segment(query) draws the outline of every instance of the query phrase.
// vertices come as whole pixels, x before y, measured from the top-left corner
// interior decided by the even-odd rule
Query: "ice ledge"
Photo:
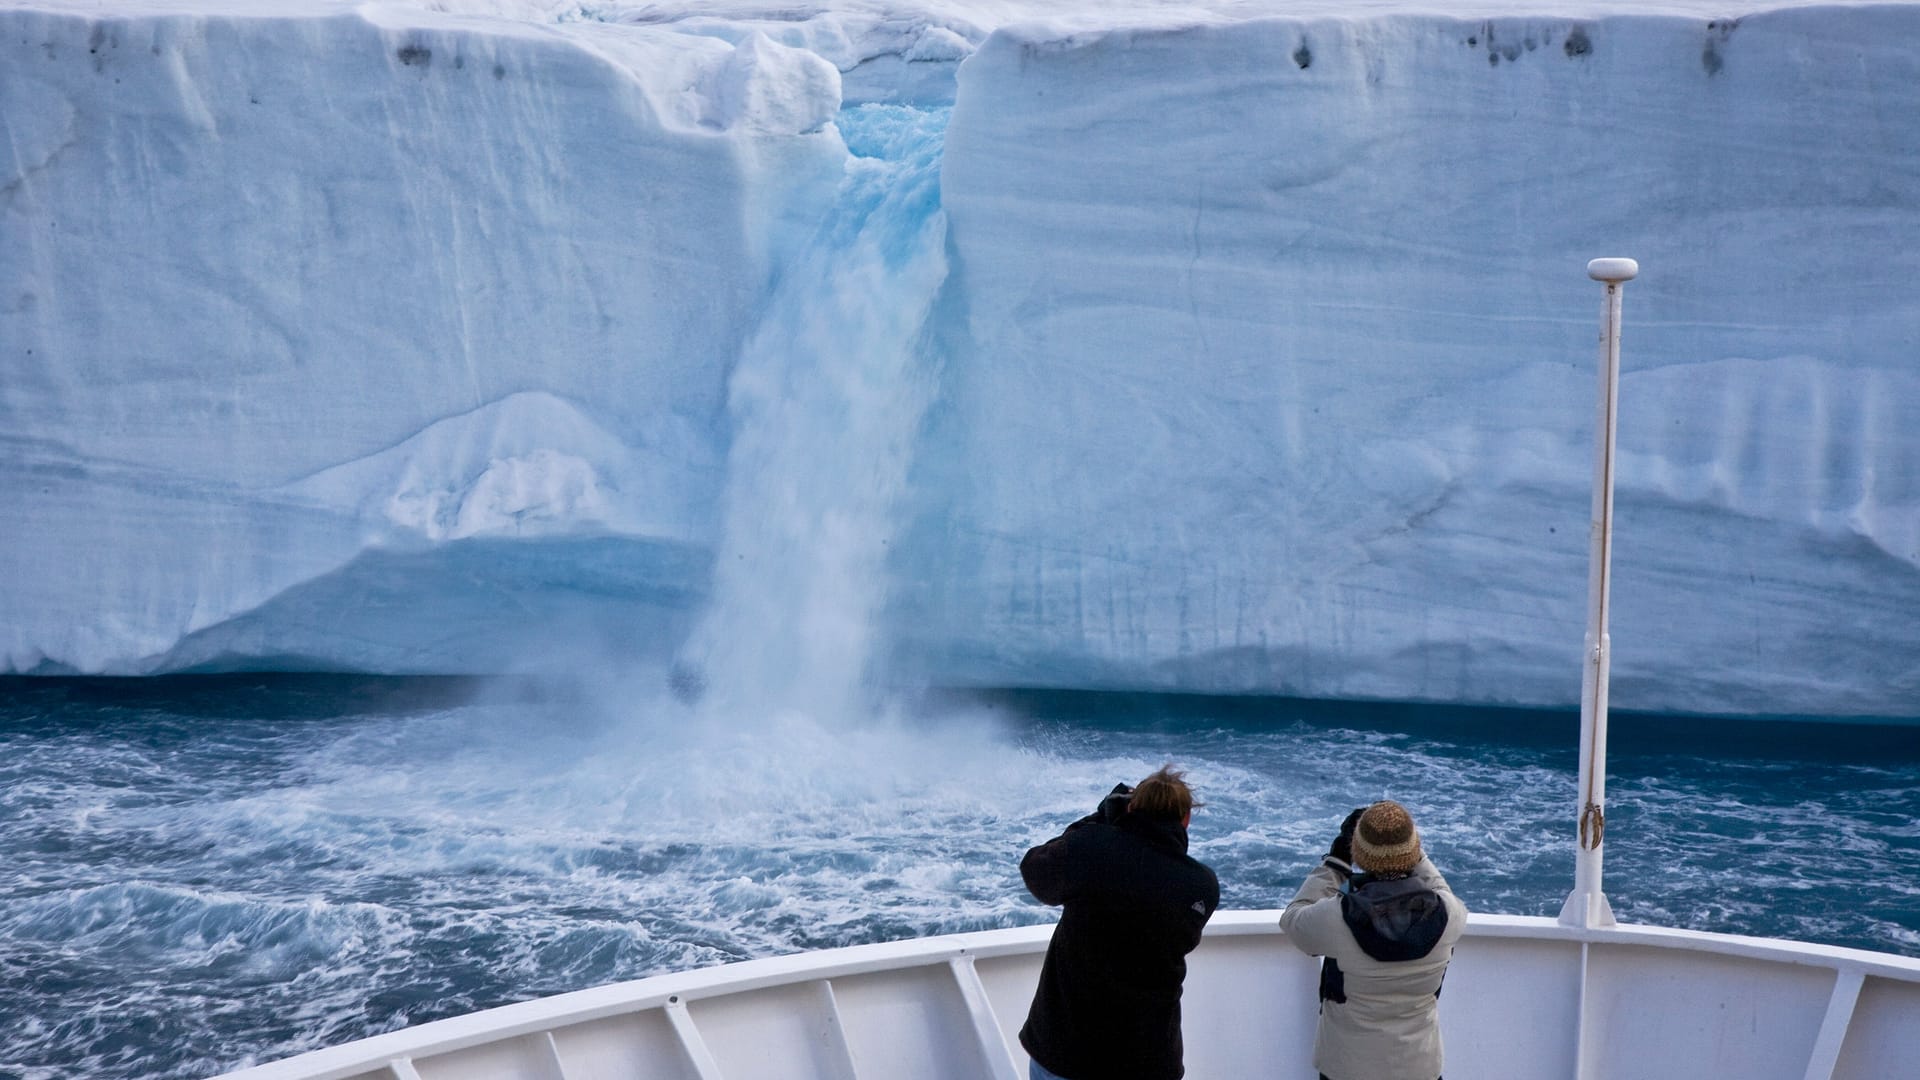
[[[30,0],[19,7],[0,11],[0,21],[16,23],[77,18],[93,25],[83,39],[100,66],[129,23],[181,24],[225,22],[298,27],[296,39],[256,38],[261,47],[303,52],[332,50],[343,65],[365,50],[349,35],[325,42],[311,26],[333,21],[375,29],[387,38],[389,64],[429,79],[436,69],[463,69],[469,51],[487,54],[498,79],[504,74],[493,55],[508,40],[536,48],[545,45],[573,50],[592,63],[604,64],[641,93],[655,122],[677,131],[782,136],[821,132],[842,103],[839,70],[810,50],[784,45],[756,32],[742,32],[736,44],[715,36],[652,26],[602,22],[559,22],[534,10],[498,5],[510,17],[461,14],[410,4],[348,2],[344,0],[294,0],[269,7],[231,0],[131,0],[125,3],[90,0]],[[78,47],[83,37],[49,30],[44,48],[49,56]],[[173,44],[203,46],[199,33],[188,32]],[[475,50],[462,46],[477,38],[494,42]]]
[[[691,431],[658,431],[635,447],[610,433],[573,404],[545,391],[522,392],[433,424],[385,451],[335,466],[283,487],[278,494],[356,516],[369,533],[393,541],[438,542],[484,536],[530,537],[603,532],[642,536],[674,536],[707,514],[703,492],[715,482],[702,474],[706,453]]]

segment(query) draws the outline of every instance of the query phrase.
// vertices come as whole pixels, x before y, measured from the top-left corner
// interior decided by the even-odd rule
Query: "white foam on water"
[[[15,1011],[0,1010],[0,1070],[23,1075],[193,1076],[487,1006],[643,975],[801,949],[1051,920],[1018,881],[1019,854],[1091,809],[1107,789],[1170,761],[1185,767],[1207,805],[1195,815],[1192,852],[1219,872],[1227,907],[1282,906],[1351,807],[1387,795],[1413,806],[1430,851],[1474,910],[1551,914],[1571,882],[1572,754],[1292,722],[1218,727],[1204,717],[1143,727],[1107,721],[1049,722],[981,709],[950,716],[885,714],[831,724],[790,717],[747,733],[692,732],[683,740],[567,703],[494,702],[319,725],[225,724],[148,738],[154,719],[132,714],[104,730],[0,736],[0,841],[14,857],[0,868],[0,932],[25,982],[6,986]],[[1634,921],[1914,950],[1920,858],[1912,821],[1920,812],[1911,768],[1624,758],[1613,781],[1608,888],[1617,912]]]

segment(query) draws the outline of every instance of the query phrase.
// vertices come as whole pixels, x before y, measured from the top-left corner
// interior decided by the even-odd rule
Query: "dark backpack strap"
[[[1319,999],[1322,1003],[1329,1001],[1343,1005],[1347,1000],[1344,988],[1344,975],[1336,959],[1332,957],[1325,957],[1320,970]]]

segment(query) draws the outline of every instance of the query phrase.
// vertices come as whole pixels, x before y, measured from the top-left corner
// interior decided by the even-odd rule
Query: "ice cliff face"
[[[618,593],[639,606],[616,621],[643,638],[665,630],[700,586],[682,564],[710,540],[724,444],[725,376],[793,230],[803,233],[842,170],[838,72],[819,57],[754,38],[740,48],[706,37],[607,30],[584,39],[561,28],[317,7],[266,15],[1,12],[7,161],[0,169],[0,339],[8,363],[0,426],[12,523],[4,549],[5,667],[119,672],[282,656],[333,665],[411,670],[504,666],[580,616],[580,598]],[[534,579],[427,556],[453,543],[610,537],[640,545],[599,588],[573,556],[547,561]]]
[[[1906,292],[1920,267],[1920,111],[1897,104],[1920,71],[1908,39],[1920,10],[1820,8],[1720,19],[1656,17],[1260,21],[1153,34],[1001,32],[962,68],[943,189],[956,255],[950,438],[967,462],[951,562],[964,569],[928,580],[949,636],[1002,677],[1025,682],[1065,663],[1175,685],[1474,700],[1567,700],[1566,656],[1583,608],[1597,292],[1579,271],[1584,253],[1631,252],[1648,270],[1628,291],[1614,639],[1618,704],[1711,710],[1913,711],[1920,702],[1920,446],[1911,434],[1920,415],[1919,310]]]
[[[510,3],[220,5],[46,1],[0,12],[0,491],[0,670],[136,672],[239,665],[463,672],[684,660],[691,648],[780,652],[826,625],[886,679],[1567,704],[1578,695],[1597,290],[1580,270],[1591,255],[1633,255],[1644,273],[1627,291],[1614,623],[1616,706],[1738,713],[1920,715],[1920,100],[1920,7],[1805,6],[1726,17],[1672,7],[1561,10],[1530,3],[1453,19],[1380,6],[1338,16],[1299,6],[689,6]],[[861,197],[869,160],[925,160],[928,122],[841,113],[871,102],[947,121],[932,198]],[[885,302],[794,306],[806,279]],[[796,589],[813,566],[840,585]]]

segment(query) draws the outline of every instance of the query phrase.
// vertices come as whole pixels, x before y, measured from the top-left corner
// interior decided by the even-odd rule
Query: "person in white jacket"
[[[1300,950],[1323,958],[1314,1063],[1323,1080],[1435,1080],[1441,1076],[1444,1056],[1436,1006],[1454,944],[1464,931],[1468,912],[1422,849],[1420,835],[1407,809],[1395,801],[1381,801],[1350,813],[1324,861],[1311,872],[1280,918],[1280,927]]]

